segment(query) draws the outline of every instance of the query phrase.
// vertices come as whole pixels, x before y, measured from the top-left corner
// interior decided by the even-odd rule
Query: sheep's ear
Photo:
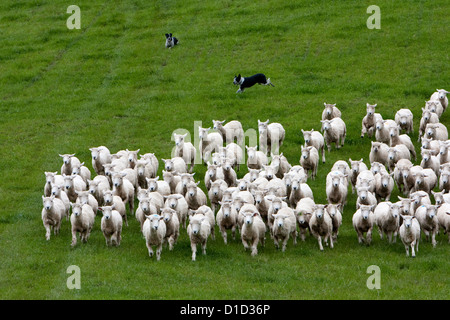
[[[115,208],[115,203],[113,203],[113,205],[111,207],[112,210],[116,209]]]
[[[84,166],[85,162],[83,162],[79,165],[81,166]]]
[[[120,173],[122,177],[125,177],[127,174],[128,173],[122,172]]]
[[[46,196],[42,195],[42,199],[46,198],[44,197]]]
[[[159,180],[159,176],[158,175],[155,179],[155,180]]]
[[[324,106],[326,106],[326,102],[324,102]]]
[[[258,214],[259,216],[259,213],[255,211],[253,214],[253,217],[257,216]]]
[[[199,181],[196,183],[197,187],[200,183],[200,181]]]
[[[103,207],[98,207],[98,210],[102,212],[104,211]]]

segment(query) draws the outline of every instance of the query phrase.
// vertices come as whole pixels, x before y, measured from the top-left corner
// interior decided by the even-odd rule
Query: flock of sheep
[[[43,199],[42,219],[49,241],[52,228],[57,235],[64,217],[71,222],[72,246],[76,246],[78,233],[81,241],[87,242],[98,211],[102,212],[101,227],[107,245],[120,245],[123,224],[128,225],[127,217],[134,216],[138,220],[150,257],[156,252],[156,258],[160,259],[163,243],[167,242],[170,250],[174,248],[182,228],[186,229],[191,243],[192,260],[196,259],[197,244],[205,255],[208,237],[215,239],[216,224],[226,245],[229,230],[234,240],[238,230],[244,248],[254,255],[258,254],[258,245],[264,245],[267,230],[276,247],[284,251],[290,236],[296,244],[298,234],[304,242],[308,233],[317,239],[320,250],[324,250],[322,240],[332,248],[337,239],[349,188],[358,196],[352,222],[359,242],[370,245],[375,224],[382,239],[385,234],[391,242],[395,242],[398,233],[409,257],[409,247],[414,258],[422,232],[436,246],[435,236],[441,228],[450,235],[450,145],[447,128],[438,121],[448,105],[447,91],[441,89],[434,93],[426,103],[420,123],[419,138],[422,142],[420,166],[412,164],[411,159],[416,160],[416,151],[408,134],[413,132],[413,115],[409,109],[399,109],[394,120],[384,119],[375,109],[376,105],[367,104],[367,112],[362,121],[361,137],[375,135],[369,155],[370,169],[362,160],[336,161],[326,177],[327,204],[315,204],[313,193],[307,182],[308,178],[315,179],[320,157],[325,164],[325,145],[330,153],[333,144],[339,149],[345,144],[346,126],[335,104],[326,104],[322,114],[321,131],[302,131],[306,143],[301,148],[300,165],[291,165],[280,151],[286,132],[281,124],[258,121],[259,146],[245,146],[248,172],[239,180],[236,173],[245,162],[243,129],[240,121],[213,121],[215,132],[199,127],[199,153],[207,167],[204,182],[207,194],[200,187],[193,174],[197,151],[193,144],[184,140],[186,136],[174,134],[175,146],[173,158],[163,160],[162,180],[157,176],[159,161],[152,152],[138,156],[139,151],[122,150],[113,154],[104,146],[90,149],[95,177],[91,177],[91,171],[73,154],[60,155],[63,160],[61,172],[45,172],[46,178]],[[390,198],[395,183],[403,196],[395,203]],[[431,194],[434,198],[434,205],[430,201]],[[135,211],[135,198],[139,204]],[[432,191],[438,186],[439,192]]]

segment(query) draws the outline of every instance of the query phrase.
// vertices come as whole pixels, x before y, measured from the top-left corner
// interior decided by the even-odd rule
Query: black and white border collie
[[[265,74],[259,73],[249,77],[242,77],[240,73],[239,75],[234,77],[233,84],[235,85],[239,85],[239,88],[236,93],[242,92],[247,88],[254,86],[255,84],[270,85],[274,87],[274,85],[270,82],[270,78],[266,78]]]
[[[166,38],[165,47],[167,48],[171,48],[178,44],[178,39],[174,37],[172,37],[172,33],[167,33],[165,34]]]

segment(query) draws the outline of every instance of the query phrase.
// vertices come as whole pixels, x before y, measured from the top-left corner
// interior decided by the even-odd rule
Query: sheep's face
[[[248,182],[246,180],[242,179],[241,178],[238,182],[238,186],[237,186],[240,191],[242,191],[247,190],[248,186]]]
[[[73,180],[75,176],[64,176],[64,183],[66,190],[71,190],[69,189],[73,188]]]
[[[389,185],[391,178],[391,177],[388,173],[384,172],[380,174],[381,178],[380,176],[380,181],[383,188],[387,188]]]
[[[221,187],[221,183],[217,181],[216,181],[212,183],[211,186],[210,190],[213,195],[215,196],[219,195]]]
[[[413,200],[415,205],[419,205],[421,203],[423,195],[419,192],[415,192],[410,194],[410,198]]]
[[[449,176],[450,172],[446,171],[442,171],[444,172],[441,172],[440,176],[440,180],[443,185],[447,185],[449,182]]]
[[[259,134],[265,134],[267,131],[269,120],[265,121],[267,122],[261,122],[259,119],[258,121],[258,128]]]
[[[113,177],[112,175],[112,180],[113,184],[116,188],[122,186],[123,182],[123,178],[122,174],[118,173],[114,173]]]
[[[187,188],[187,193],[189,197],[195,197],[197,193],[197,184],[193,183],[189,183],[186,188]]]
[[[394,161],[396,156],[397,150],[393,148],[390,148],[388,152],[388,159],[392,161]]]
[[[213,164],[209,164],[208,167],[207,172],[206,174],[211,178],[215,177],[216,175],[217,168],[218,166]]]
[[[154,231],[158,230],[160,222],[164,217],[156,214],[153,214],[150,216],[145,217],[150,220],[150,225],[151,229],[156,230]]]
[[[401,116],[399,121],[402,126],[405,126],[409,121],[409,117],[407,116]]]
[[[421,142],[422,142],[421,147],[423,149],[430,149],[431,147],[431,141],[433,140],[429,139],[428,139],[424,137],[422,137]]]
[[[386,169],[385,168],[384,165],[383,165],[379,162],[375,162],[371,163],[371,171],[374,175],[380,172],[381,172],[382,168]]]
[[[360,171],[360,164],[364,161],[360,160],[354,161],[350,159],[350,166],[351,170],[354,174],[358,174]]]
[[[272,207],[274,212],[278,212],[282,207],[282,199],[278,197],[275,197],[272,201]]]
[[[161,214],[163,218],[163,219],[165,222],[169,222],[172,218],[174,213],[176,214],[177,213],[173,210],[169,208],[164,208]]]
[[[150,198],[143,198],[139,203],[140,208],[141,208],[144,213],[149,213],[150,211]]]
[[[432,219],[436,216],[437,206],[438,205],[426,205],[426,215],[428,219]]]
[[[255,202],[258,204],[262,203],[264,199],[264,192],[260,190],[255,190],[257,191],[254,191],[253,195],[255,199]]]
[[[436,130],[434,126],[429,126],[428,124],[427,128],[428,126],[426,133],[427,137],[431,139],[434,139],[436,132]]]
[[[214,130],[218,130],[223,128],[223,124],[225,121],[226,120],[222,121],[216,120],[212,120],[213,124],[213,128]]]
[[[283,227],[285,218],[287,218],[287,216],[282,214],[276,214],[272,215],[274,219],[274,225],[276,225],[280,228],[282,228]]]
[[[440,105],[440,102],[436,101],[427,101],[426,104],[426,109],[431,110],[429,111],[435,113],[437,112],[438,102]]]
[[[431,152],[427,150],[422,150],[421,154],[422,158],[425,162],[428,162],[430,160],[431,156]]]
[[[301,181],[300,179],[296,178],[292,180],[292,190],[298,190],[300,189]]]
[[[137,160],[137,153],[141,150],[139,149],[135,151],[128,151],[128,162],[131,163],[135,163]]]
[[[283,179],[285,183],[286,187],[291,187],[292,185],[292,183],[293,179],[292,181],[293,176],[291,174],[287,173],[283,175],[285,176],[284,177]]]
[[[393,126],[389,128],[389,133],[391,138],[396,137],[399,135],[399,131],[398,127]]]
[[[170,159],[166,159],[165,161],[164,159],[165,165],[165,170],[168,171],[172,171],[174,166],[173,161]]]
[[[216,152],[212,154],[211,158],[212,164],[216,165],[220,165],[222,162],[221,155],[218,153]]]
[[[441,141],[439,143],[439,153],[442,155],[446,155],[448,152],[449,146],[450,145],[445,142]]]
[[[390,206],[390,214],[396,219],[397,219],[400,213],[401,207],[400,205],[396,203],[392,203]]]
[[[322,129],[324,132],[329,130],[331,126],[331,124],[330,120],[321,120],[322,124]]]
[[[412,200],[413,199],[405,198],[399,198],[401,201],[401,212],[406,215],[409,215],[410,213],[410,208]]]
[[[444,201],[443,194],[442,190],[441,192],[437,192],[431,191],[434,197],[436,205],[441,205]]]
[[[312,214],[312,213],[300,211],[300,212],[297,213],[297,219],[299,223],[300,224],[304,224],[308,222]]]
[[[233,205],[236,211],[239,212],[242,207],[244,203],[244,200],[243,199],[239,197],[235,197],[235,199],[233,201]]]
[[[326,205],[315,205],[314,208],[314,215],[315,215],[317,219],[321,220],[323,217],[325,212]]]
[[[201,140],[207,138],[208,134],[209,128],[208,129],[199,127],[199,137]]]
[[[301,152],[301,157],[306,160],[307,159],[308,159],[310,155],[310,151],[311,149],[309,147],[305,148],[302,147]]]
[[[333,174],[331,178],[331,182],[332,186],[336,188],[340,185],[341,179],[342,176],[339,174]]]
[[[368,188],[364,187],[366,188],[358,188],[357,192],[358,196],[361,200],[366,200],[368,197]]]
[[[430,120],[431,116],[431,111],[428,109],[421,109],[423,110],[422,114],[422,118],[426,121],[424,122],[428,122]]]
[[[384,127],[384,121],[379,119],[376,122],[376,126],[375,124],[376,130],[382,130]]]
[[[103,195],[105,205],[106,204],[112,204],[113,202],[113,192],[109,190],[108,190],[106,191],[105,191]]]
[[[333,112],[333,110],[336,104],[330,104],[324,103],[324,109],[327,116],[331,116]]]
[[[89,199],[89,191],[83,191],[81,192],[77,192],[78,198],[80,203],[83,204],[87,204]]]
[[[375,112],[375,108],[377,105],[378,104],[372,105],[371,105],[367,103],[366,106],[366,110],[367,116],[373,116]]]
[[[258,216],[258,212],[247,212],[243,215],[245,216],[244,221],[246,225],[252,225],[254,220],[254,218],[257,214]]]
[[[309,144],[311,141],[312,131],[303,131],[302,129],[303,136],[306,144]]]
[[[265,178],[270,181],[271,180],[274,178],[275,174],[275,168],[272,166],[264,166],[265,172]]]
[[[372,179],[371,179],[364,178],[360,179],[359,183],[360,187],[358,188],[367,188],[365,187],[369,188],[371,185],[372,180],[373,181]]]
[[[447,91],[443,89],[437,89],[438,94],[438,98],[441,100],[445,99],[446,95],[446,94],[450,93],[450,92]]]
[[[137,198],[140,202],[142,198],[148,197],[149,190],[138,187]],[[112,195],[112,192],[111,193]]]
[[[178,198],[179,197],[175,196],[172,195],[168,197],[166,201],[166,205],[170,208],[172,209],[176,209],[178,204]]]
[[[259,173],[262,171],[259,169],[249,169],[250,182],[254,182],[258,177],[259,179]]]
[[[248,160],[249,159],[254,160],[256,157],[256,147],[247,147]]]
[[[372,211],[372,206],[370,205],[360,205],[360,210],[362,218],[365,220],[369,219],[370,214]]]
[[[415,177],[415,182],[416,186],[421,186],[424,182],[424,178],[425,180],[426,175],[420,172],[421,173],[417,173],[413,176]]]
[[[91,156],[93,160],[97,160],[99,156],[100,152],[100,149],[98,148],[91,148],[89,149],[91,152]]]
[[[145,175],[145,168],[147,164],[147,161],[143,160],[138,160],[136,163],[135,168],[137,175],[142,177],[143,176]]]
[[[51,191],[51,195],[55,195],[53,196],[58,197],[60,194],[62,188],[64,188],[60,185],[53,184],[52,187]]]
[[[46,183],[50,185],[51,184],[55,182],[55,175],[58,173],[56,172],[45,172],[46,179]]]
[[[372,148],[371,148],[374,153],[376,153],[380,150],[381,146],[381,143],[377,142],[372,142]]]
[[[72,212],[75,217],[79,217],[81,215],[82,211],[82,205],[77,203],[73,204],[72,205]]]
[[[413,216],[407,216],[409,215],[403,216],[402,214],[403,224],[405,227],[405,228],[409,229],[410,228],[412,224],[412,220],[416,218]]]
[[[53,201],[55,197],[53,196],[50,197],[46,197],[42,196],[43,202],[43,206],[45,210],[50,211],[53,206]]]
[[[112,216],[112,211],[114,208],[114,206],[102,206],[104,207],[99,207],[99,209],[102,213],[105,220],[110,220]]]
[[[88,190],[90,194],[94,194],[97,191],[98,187],[98,183],[97,181],[89,180],[89,190]]]
[[[64,158],[63,159],[63,163],[67,165],[70,164],[71,160],[71,158],[76,154],[65,154],[61,155],[60,153],[60,157]]]
[[[182,186],[185,188],[190,183],[188,182],[193,182],[193,175],[195,174],[191,174],[185,173],[180,175],[181,179]]]
[[[199,234],[201,229],[201,225],[205,218],[204,216],[200,217],[191,216],[190,219],[190,224],[192,232],[195,235]]]
[[[224,217],[229,217],[231,214],[232,206],[232,202],[230,201],[225,201],[227,202],[222,202],[221,207],[222,212]]]
[[[147,177],[146,181],[147,179],[148,190],[151,192],[157,191],[158,187],[157,180],[159,179],[148,179]]]

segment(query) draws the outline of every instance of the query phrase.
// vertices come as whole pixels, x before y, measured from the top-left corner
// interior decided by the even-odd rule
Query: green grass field
[[[89,147],[105,145],[113,152],[125,149],[154,152],[159,159],[169,157],[174,144],[170,136],[175,129],[184,128],[194,133],[194,121],[202,121],[204,127],[212,126],[212,119],[241,120],[244,130],[257,128],[257,119],[283,123],[287,132],[282,151],[293,165],[298,164],[303,137],[300,130],[319,129],[323,102],[336,103],[347,125],[347,137],[345,147],[327,154],[327,163],[319,166],[318,179],[309,182],[317,203],[325,203],[325,178],[334,161],[364,158],[367,165],[371,139],[359,138],[366,102],[378,104],[377,110],[386,118],[394,118],[395,111],[406,106],[414,112],[415,130],[412,139],[416,145],[421,108],[437,87],[449,90],[448,15],[449,1],[306,1],[292,0],[230,1],[91,1],[5,0],[0,3],[0,173],[0,299],[449,299],[450,246],[441,231],[434,250],[429,242],[421,241],[416,259],[407,258],[401,241],[391,245],[375,232],[371,247],[359,245],[351,223],[357,197],[350,194],[337,244],[320,252],[316,240],[311,237],[295,246],[290,241],[286,252],[277,251],[268,234],[266,246],[253,258],[238,239],[225,246],[216,228],[216,241],[209,240],[206,256],[199,254],[196,262],[192,262],[189,241],[184,228],[173,252],[163,248],[161,262],[149,257],[135,217],[129,217],[129,227],[124,227],[121,247],[106,248],[98,216],[89,242],[71,249],[70,224],[64,220],[60,235],[46,242],[41,217],[44,171],[59,171],[62,163],[59,153],[74,153],[91,168]],[[277,87],[256,86],[238,95],[232,81],[236,73],[247,76],[263,71]],[[66,28],[67,8],[71,3],[81,7],[81,30],[70,30]],[[381,30],[368,30],[366,8],[372,4],[381,7]],[[69,265],[78,265],[81,271],[81,290],[69,290],[66,285]],[[366,285],[369,265],[378,265],[381,271],[381,290],[369,290]],[[170,50],[163,48],[167,31],[180,39],[180,45]],[[196,165],[196,179],[203,181],[205,166]],[[445,112],[440,122],[449,124],[450,115]],[[246,172],[245,167],[238,173],[241,178]],[[399,194],[396,187],[392,199]]]

